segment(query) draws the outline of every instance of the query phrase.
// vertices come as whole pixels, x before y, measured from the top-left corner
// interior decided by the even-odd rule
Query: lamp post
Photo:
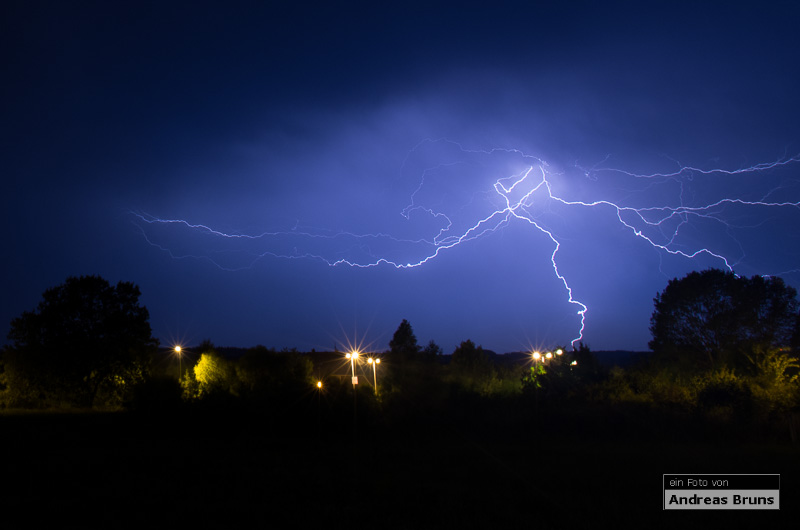
[[[379,365],[381,361],[379,358],[375,359],[371,358],[368,358],[368,363],[372,365],[373,370],[375,395],[377,396],[378,394],[377,380],[376,371],[376,367],[378,363]]]
[[[355,387],[358,383],[355,373],[354,369],[354,365],[360,354],[357,350],[346,354],[346,358],[350,360],[351,368],[351,382],[355,391]]]
[[[182,357],[181,355],[182,349],[180,345],[176,345],[174,348],[174,352],[175,352],[179,359],[179,378],[178,376],[179,383],[182,376]]]
[[[534,383],[535,405],[535,414],[538,421],[539,408],[538,403],[538,393],[539,383],[538,379],[539,375],[539,368],[538,364],[540,361],[544,362],[544,359],[542,355],[539,351],[534,351],[532,354],[534,365]]]
[[[321,380],[317,380],[316,384],[318,396],[318,443],[321,439],[321,395],[323,384]]]
[[[358,382],[357,376],[355,374],[354,365],[360,354],[357,350],[346,354],[346,358],[350,360],[351,368],[351,380],[353,388],[354,408],[354,433],[353,431],[354,441],[358,440],[357,439],[357,397],[356,386]]]

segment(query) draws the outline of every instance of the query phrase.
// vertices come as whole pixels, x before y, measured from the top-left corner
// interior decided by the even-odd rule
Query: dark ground
[[[118,413],[35,414],[0,415],[0,453],[2,457],[2,513],[10,528],[53,528],[53,517],[57,528],[204,527],[235,528],[631,528],[796,528],[800,493],[800,446],[776,441],[766,442],[669,440],[656,438],[633,440],[607,432],[568,435],[530,426],[510,428],[432,425],[410,428],[362,426],[355,444],[352,429],[329,426],[276,424],[256,414],[176,414],[157,417]],[[662,473],[781,473],[781,511],[662,511]]]

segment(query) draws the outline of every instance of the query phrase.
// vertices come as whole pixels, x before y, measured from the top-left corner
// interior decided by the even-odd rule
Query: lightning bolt
[[[726,217],[726,211],[732,208],[800,209],[800,201],[769,199],[787,186],[782,184],[757,197],[723,197],[698,203],[690,198],[689,184],[698,179],[752,177],[762,173],[773,172],[800,161],[800,154],[733,170],[717,168],[705,169],[677,164],[674,171],[640,174],[620,169],[602,167],[610,156],[588,170],[576,167],[591,182],[624,179],[637,183],[628,192],[627,202],[605,198],[590,200],[563,197],[554,190],[568,180],[563,173],[555,170],[545,161],[516,149],[498,148],[483,150],[468,149],[450,139],[423,140],[408,153],[402,170],[418,171],[419,176],[409,203],[400,213],[406,221],[423,221],[422,237],[401,238],[386,232],[361,233],[304,227],[298,222],[291,230],[263,232],[256,234],[228,233],[204,224],[197,224],[181,219],[166,219],[139,212],[130,212],[134,222],[147,242],[177,259],[191,258],[205,260],[222,269],[231,271],[249,268],[265,258],[317,260],[329,266],[416,268],[436,259],[445,251],[500,231],[513,222],[524,223],[545,236],[551,243],[550,263],[555,276],[562,285],[568,301],[576,310],[577,331],[571,345],[583,339],[588,306],[576,298],[566,275],[560,271],[558,257],[563,239],[547,219],[557,208],[605,210],[621,228],[659,252],[692,260],[704,254],[732,272],[746,254],[732,233],[734,226]],[[699,223],[716,226],[724,231],[740,249],[738,259],[712,247],[682,243],[682,233]],[[431,150],[443,152],[445,160],[433,163],[415,162],[412,155]],[[183,250],[181,243],[163,243],[171,237],[186,239],[188,233],[202,252]],[[635,205],[636,199],[653,202],[648,193],[669,204]],[[471,186],[469,180],[480,174],[480,185]],[[502,174],[486,177],[486,172],[498,171]]]

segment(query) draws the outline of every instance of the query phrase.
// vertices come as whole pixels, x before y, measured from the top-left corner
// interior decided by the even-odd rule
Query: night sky
[[[778,275],[800,288],[800,56],[799,7],[793,2],[596,2],[320,3],[286,2],[44,2],[11,0],[0,4],[0,53],[2,212],[5,252],[0,267],[0,334],[5,338],[12,318],[35,307],[44,291],[71,276],[94,274],[138,284],[156,336],[166,345],[211,339],[215,344],[326,350],[352,341],[383,351],[402,319],[409,319],[421,344],[433,338],[448,354],[466,338],[497,352],[564,346],[580,336],[582,303],[586,308],[583,340],[593,349],[646,350],[654,297],[675,276],[727,264],[740,275]]]

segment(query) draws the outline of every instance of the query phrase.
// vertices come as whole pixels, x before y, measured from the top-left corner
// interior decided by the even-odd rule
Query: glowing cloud
[[[583,229],[581,211],[592,210],[658,252],[690,260],[705,257],[732,271],[747,257],[746,247],[737,233],[741,230],[758,230],[769,218],[786,209],[795,215],[800,209],[800,188],[796,180],[787,179],[780,172],[800,161],[799,155],[736,169],[690,167],[674,162],[675,170],[643,174],[604,166],[607,160],[588,169],[575,166],[559,171],[542,159],[515,149],[497,148],[486,150],[469,149],[448,139],[422,141],[410,151],[400,172],[411,180],[409,203],[399,213],[406,222],[401,228],[375,232],[348,231],[330,226],[323,229],[307,227],[299,222],[290,230],[243,233],[224,232],[212,226],[183,219],[163,218],[140,212],[132,212],[133,219],[147,242],[177,258],[202,259],[224,270],[233,271],[250,268],[265,259],[296,260],[315,260],[329,266],[416,268],[438,258],[444,252],[506,229],[517,222],[545,236],[550,243],[547,251],[555,278],[562,284],[565,298],[574,309],[575,333],[572,344],[583,339],[588,308],[559,267],[559,253],[563,245],[575,238],[564,234]],[[761,177],[760,185],[737,195],[738,183]],[[791,265],[783,270],[759,271],[763,274],[780,274],[798,270]]]

